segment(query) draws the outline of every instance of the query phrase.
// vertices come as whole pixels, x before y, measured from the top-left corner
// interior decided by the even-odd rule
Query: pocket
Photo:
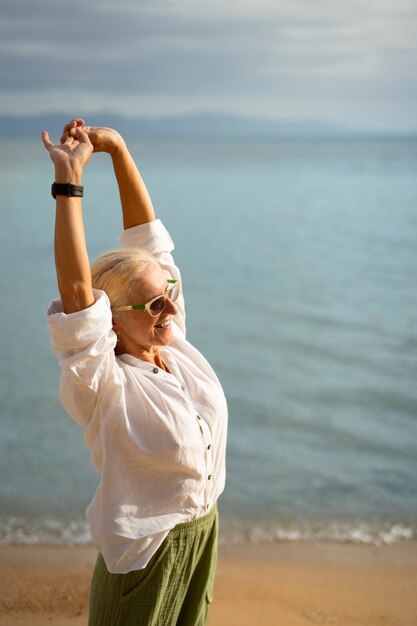
[[[166,556],[170,548],[170,542],[169,537],[166,537],[156,552],[151,558],[146,567],[140,570],[136,570],[126,574],[123,583],[121,598],[122,602],[131,600],[142,591],[146,584],[151,582],[155,577],[159,566]]]

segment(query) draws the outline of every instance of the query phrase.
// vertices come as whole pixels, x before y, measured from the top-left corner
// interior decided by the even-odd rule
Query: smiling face
[[[179,310],[175,303],[167,299],[165,303],[165,307],[158,316],[151,316],[147,310],[133,310],[120,312],[115,315],[113,321],[113,328],[118,336],[118,342],[116,350],[117,354],[129,354],[146,361],[155,362],[155,356],[161,346],[169,345],[173,338],[171,320]],[[150,263],[133,284],[127,305],[143,304],[164,292],[167,284],[166,277],[158,264]]]

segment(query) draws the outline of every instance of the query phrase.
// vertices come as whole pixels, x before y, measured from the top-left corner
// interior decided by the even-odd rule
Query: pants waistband
[[[169,533],[171,536],[199,528],[202,529],[210,527],[217,515],[217,502],[210,511],[206,514],[200,517],[187,522],[184,522],[176,525]]]

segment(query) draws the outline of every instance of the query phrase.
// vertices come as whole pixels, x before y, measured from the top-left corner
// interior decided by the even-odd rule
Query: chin
[[[164,336],[156,337],[154,339],[154,345],[158,346],[162,346],[169,345],[173,340],[173,335],[171,331],[168,333],[169,332],[164,333]]]

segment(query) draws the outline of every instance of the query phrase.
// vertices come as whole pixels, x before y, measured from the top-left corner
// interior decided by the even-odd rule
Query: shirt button
[[[208,480],[211,480],[212,479],[212,475],[208,475]]]
[[[210,444],[207,446],[207,450],[210,450],[211,448],[211,444]]]
[[[157,370],[159,369],[155,367],[154,369],[153,367],[153,373],[157,374],[159,370]]]
[[[197,416],[197,419],[200,420],[201,420],[201,418],[198,414]]]

